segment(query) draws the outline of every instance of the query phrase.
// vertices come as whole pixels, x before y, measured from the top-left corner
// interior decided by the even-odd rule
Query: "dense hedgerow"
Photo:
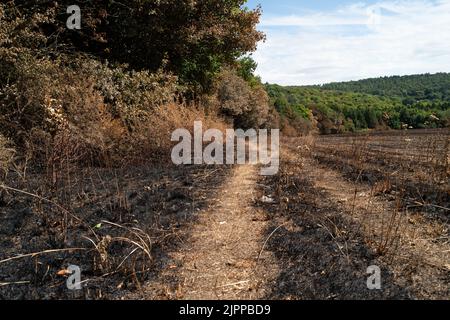
[[[194,119],[208,121],[206,113],[202,115],[199,106],[182,102],[182,87],[178,84],[176,76],[162,72],[156,73],[129,71],[119,66],[113,67],[85,56],[62,55],[53,60],[46,58],[20,57],[12,67],[14,82],[2,86],[0,93],[0,131],[12,140],[22,150],[32,150],[34,159],[40,159],[43,155],[54,157],[62,152],[54,147],[63,147],[73,160],[97,165],[119,163],[118,160],[141,158],[151,160],[163,152],[170,154],[167,150],[170,146],[170,133],[180,126],[192,126]],[[221,120],[217,119],[217,126],[223,126]],[[211,114],[209,118],[217,116]]]
[[[259,9],[251,10],[244,7],[246,0],[202,0],[198,1],[184,0],[173,1],[169,0],[133,0],[124,2],[89,0],[79,3],[82,10],[82,29],[75,32],[66,28],[67,8],[74,4],[72,0],[49,1],[23,0],[19,2],[9,1],[3,5],[3,10],[6,14],[6,21],[16,23],[17,18],[24,21],[24,25],[37,36],[36,42],[31,36],[23,46],[30,48],[51,48],[73,53],[84,52],[92,55],[99,60],[108,60],[115,63],[126,63],[133,69],[155,72],[163,67],[165,71],[177,74],[182,82],[189,85],[190,89],[196,93],[211,88],[214,78],[224,65],[233,64],[237,58],[256,49],[257,42],[263,39],[264,35],[256,29],[261,13]]]
[[[17,148],[16,160],[53,168],[67,164],[120,165],[135,162],[160,160],[169,155],[171,131],[181,127],[191,128],[195,120],[202,120],[205,126],[223,129],[227,126],[258,127],[276,123],[276,116],[269,106],[269,99],[258,78],[253,76],[255,66],[246,58],[238,61],[239,56],[254,49],[256,44],[263,36],[255,28],[260,13],[242,8],[243,1],[181,2],[166,1],[130,2],[128,9],[104,2],[89,1],[83,4],[83,28],[79,33],[65,29],[65,2],[24,2],[20,6],[11,1],[0,5],[0,134]],[[189,16],[169,20],[179,10],[190,12]],[[150,22],[142,20],[146,13],[151,12]],[[149,32],[136,33],[138,28]],[[4,141],[1,150],[8,150]],[[244,74],[245,61],[249,67]],[[6,156],[2,158],[3,167],[6,162]]]

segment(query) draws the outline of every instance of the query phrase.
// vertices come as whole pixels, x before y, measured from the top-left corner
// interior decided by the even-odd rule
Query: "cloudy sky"
[[[248,0],[248,6],[252,8],[261,3],[263,14],[259,28],[267,34],[266,43],[261,43],[253,56],[259,65],[257,72],[265,82],[276,83],[284,85],[303,85],[352,80],[389,75],[399,75],[444,72],[450,72],[450,0],[364,0],[360,1],[348,0]]]

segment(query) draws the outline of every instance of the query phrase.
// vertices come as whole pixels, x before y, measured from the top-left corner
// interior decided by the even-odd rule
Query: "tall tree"
[[[126,1],[104,0],[88,0],[79,4],[82,16],[81,30],[67,30],[66,21],[69,16],[66,9],[73,4],[72,0],[51,1],[41,0],[25,0],[21,1],[9,1],[6,6],[6,15],[13,20],[15,16],[29,17],[30,24],[36,14],[48,15],[49,20],[29,26],[34,30],[44,34],[48,38],[44,47],[87,52],[101,58],[129,64],[133,69],[146,69],[153,71],[163,68],[180,76],[183,81],[193,85],[196,89],[201,91],[209,89],[212,78],[223,64],[230,64],[243,55],[256,49],[257,42],[263,39],[264,35],[255,29],[261,14],[260,9],[250,10],[244,7],[246,0],[130,0]]]

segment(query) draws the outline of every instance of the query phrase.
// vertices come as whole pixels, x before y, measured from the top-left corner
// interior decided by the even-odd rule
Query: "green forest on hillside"
[[[402,99],[402,104],[409,105],[422,101],[433,101],[437,102],[446,101],[450,101],[450,73],[438,73],[436,74],[430,74],[403,76],[399,76],[385,77],[346,82],[334,83],[327,84],[319,87],[328,90],[335,90],[349,92],[356,92],[389,97],[397,97]]]
[[[266,89],[274,106],[282,116],[292,122],[299,121],[316,124],[320,132],[325,134],[372,129],[430,128],[439,128],[448,126],[450,119],[450,74],[441,73],[434,75],[421,75],[398,77],[388,77],[358,81],[328,84],[322,86],[284,87],[277,85],[266,84]]]

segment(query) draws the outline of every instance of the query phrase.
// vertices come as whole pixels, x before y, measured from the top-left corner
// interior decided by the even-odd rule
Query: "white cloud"
[[[315,12],[299,16],[263,17],[260,28],[267,33],[267,41],[260,45],[254,56],[259,65],[257,72],[261,75],[264,81],[282,84],[302,85],[351,80],[388,75],[400,75],[433,72],[450,72],[450,0],[433,1],[429,0],[416,1],[401,1],[382,1],[374,5],[356,4],[327,13]]]

